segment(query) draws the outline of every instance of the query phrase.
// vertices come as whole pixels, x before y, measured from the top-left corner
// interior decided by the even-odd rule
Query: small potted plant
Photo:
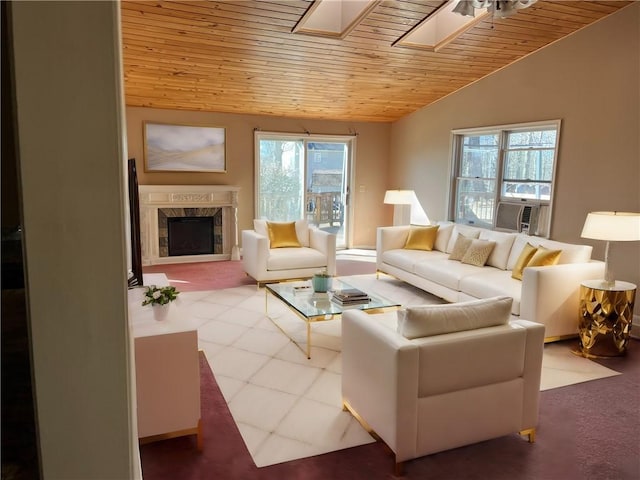
[[[145,290],[142,305],[151,305],[154,309],[154,317],[158,320],[162,320],[166,318],[169,312],[169,307],[172,301],[174,301],[179,293],[174,286],[158,287],[155,285],[150,285]]]
[[[318,293],[322,293],[326,292],[331,289],[332,283],[332,276],[328,274],[326,270],[322,270],[321,272],[315,274],[312,278],[312,285],[314,292]]]

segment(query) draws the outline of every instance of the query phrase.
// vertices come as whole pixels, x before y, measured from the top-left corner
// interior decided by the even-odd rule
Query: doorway
[[[349,183],[355,137],[339,137],[312,135],[305,136],[288,134],[255,132],[256,180],[256,218],[262,218],[274,221],[293,221],[305,217],[311,226],[336,234],[336,248],[344,249],[348,246],[349,198]]]

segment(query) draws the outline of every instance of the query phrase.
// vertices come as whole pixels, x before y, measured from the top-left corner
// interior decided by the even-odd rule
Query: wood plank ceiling
[[[632,1],[566,1],[542,0],[506,19],[486,17],[438,52],[419,50],[391,44],[440,6],[443,1],[383,0],[343,39],[291,33],[293,28],[311,4],[311,0],[167,1],[123,0],[121,4],[125,90],[126,104],[132,106],[353,121],[394,121],[628,5]]]

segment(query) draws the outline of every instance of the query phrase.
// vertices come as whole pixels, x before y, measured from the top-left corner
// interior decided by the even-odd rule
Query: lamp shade
[[[387,190],[384,199],[384,204],[391,204],[395,205],[394,218],[394,225],[404,225],[408,223],[416,225],[429,225],[430,221],[413,190]]]
[[[385,204],[404,205],[411,205],[415,194],[413,190],[387,190],[385,194],[384,201]]]
[[[606,211],[604,212],[592,212],[588,213],[581,235],[582,238],[585,238],[610,241],[640,241],[640,213]]]

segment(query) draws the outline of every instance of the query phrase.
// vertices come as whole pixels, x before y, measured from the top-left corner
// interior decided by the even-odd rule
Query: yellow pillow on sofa
[[[424,250],[431,251],[435,243],[439,226],[435,225],[436,226],[411,227],[405,244],[403,248],[407,249]]]
[[[525,268],[538,249],[529,243],[527,243],[524,247],[514,266],[512,270],[512,278],[519,280],[522,280],[523,269]]]
[[[267,222],[267,229],[270,242],[270,248],[295,247],[302,247],[298,239],[295,227],[295,222]]]
[[[527,264],[527,267],[540,266],[549,266],[557,264],[559,260],[562,250],[553,250],[540,246],[535,253],[531,258]]]

